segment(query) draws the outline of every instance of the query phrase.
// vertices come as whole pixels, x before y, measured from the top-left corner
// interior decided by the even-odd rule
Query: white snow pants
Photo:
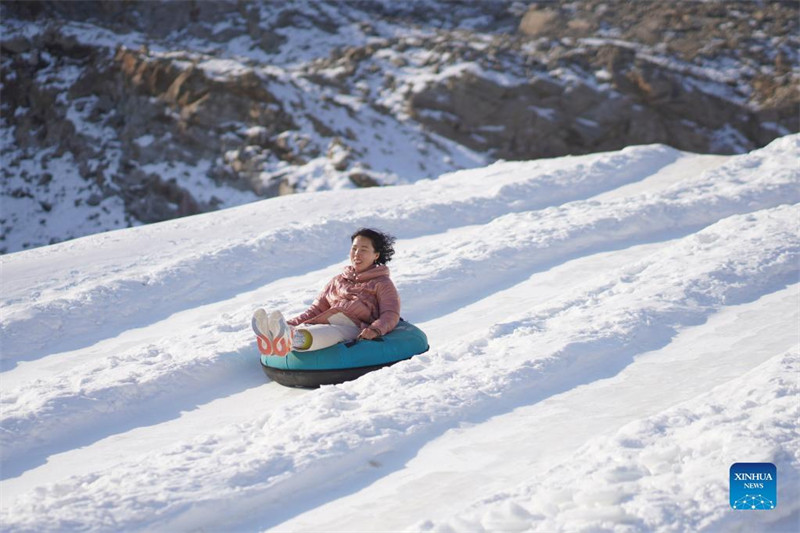
[[[310,351],[323,349],[334,345],[340,342],[347,342],[356,339],[362,330],[342,313],[338,313],[331,316],[328,320],[329,324],[305,324],[295,327],[292,341],[292,349],[298,351]]]

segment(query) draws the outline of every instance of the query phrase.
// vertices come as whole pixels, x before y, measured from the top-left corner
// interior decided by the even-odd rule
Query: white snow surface
[[[0,521],[3,531],[791,531],[800,529],[800,151],[800,136],[794,134],[743,156],[709,156],[685,153],[660,145],[630,147],[618,152],[527,162],[503,162],[394,187],[319,192],[274,198],[208,214],[95,235],[2,257],[2,379]],[[348,383],[308,391],[282,387],[264,377],[249,322],[256,307],[281,308],[288,316],[305,309],[326,281],[345,265],[351,231],[366,224],[398,236],[392,274],[403,301],[403,316],[428,333],[430,351]],[[773,462],[778,471],[778,505],[771,511],[733,511],[728,504],[728,470],[736,462]]]

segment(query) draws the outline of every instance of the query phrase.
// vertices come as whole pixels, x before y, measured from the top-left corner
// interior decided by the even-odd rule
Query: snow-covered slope
[[[800,520],[800,454],[798,366],[800,362],[800,136],[789,136],[742,156],[700,156],[655,145],[579,157],[497,164],[398,187],[320,192],[271,199],[233,209],[79,239],[2,257],[2,524],[9,531],[76,530],[433,530],[437,531],[560,530],[791,530]],[[429,333],[430,352],[346,384],[308,392],[284,388],[263,378],[249,325],[250,313],[259,306],[299,312],[343,265],[351,231],[362,224],[380,227],[399,237],[393,276],[404,301],[403,315]],[[775,462],[780,479],[778,508],[763,512],[732,511],[728,505],[727,478],[731,463]]]

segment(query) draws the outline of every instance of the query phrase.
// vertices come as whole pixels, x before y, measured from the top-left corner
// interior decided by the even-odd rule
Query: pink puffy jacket
[[[286,322],[293,327],[302,324],[325,324],[332,315],[341,312],[362,329],[370,327],[376,328],[383,336],[393,330],[399,322],[400,314],[400,299],[396,289],[389,276],[389,269],[384,265],[377,265],[358,275],[350,264],[326,285],[308,310]]]

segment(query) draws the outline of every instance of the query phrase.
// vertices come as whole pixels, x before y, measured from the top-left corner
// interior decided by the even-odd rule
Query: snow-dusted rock
[[[797,9],[792,3],[740,3],[729,10],[724,2],[634,3],[596,0],[569,3],[471,2],[239,2],[220,0],[187,5],[166,2],[11,2],[2,4],[2,120],[0,124],[4,214],[1,220],[0,251],[10,252],[88,234],[233,206],[265,197],[304,191],[409,183],[499,159],[528,159],[620,149],[631,144],[664,143],[682,150],[706,153],[743,153],[797,130]]]

